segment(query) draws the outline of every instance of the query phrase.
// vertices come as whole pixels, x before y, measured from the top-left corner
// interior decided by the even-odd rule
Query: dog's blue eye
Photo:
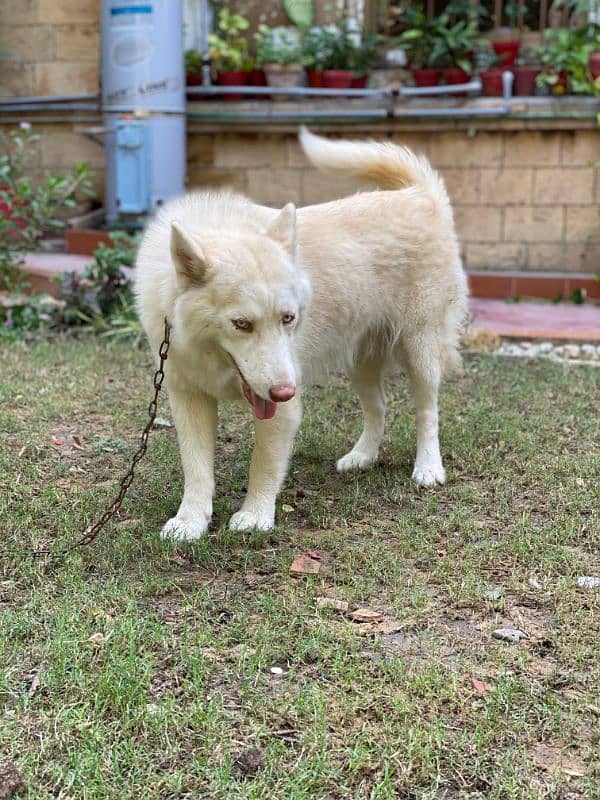
[[[284,325],[288,325],[292,323],[295,319],[295,315],[291,314],[284,314],[282,318],[282,322]]]
[[[248,320],[242,319],[233,319],[232,323],[236,329],[240,330],[247,331],[251,330],[251,324]]]

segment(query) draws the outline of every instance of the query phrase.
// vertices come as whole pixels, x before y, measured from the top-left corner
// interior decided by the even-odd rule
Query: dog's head
[[[177,304],[177,321],[188,341],[215,343],[225,352],[239,375],[243,391],[258,419],[270,419],[276,412],[276,403],[291,399],[296,392],[297,371],[294,356],[293,339],[309,299],[309,280],[296,259],[296,209],[289,203],[263,233],[236,232],[193,235],[175,222],[171,229],[171,256],[181,292]]]

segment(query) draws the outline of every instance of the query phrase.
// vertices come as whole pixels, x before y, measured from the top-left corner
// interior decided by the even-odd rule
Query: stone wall
[[[458,130],[394,132],[386,137],[427,155],[444,176],[453,203],[466,266],[478,269],[531,270],[599,272],[600,264],[600,174],[589,165],[600,154],[600,133],[596,130],[525,130],[474,131]],[[292,200],[301,205],[326,201],[342,196],[356,188],[348,181],[322,174],[308,165],[293,134],[223,133],[193,133],[189,135],[188,182],[190,187],[213,186],[230,186],[265,204],[280,205]]]
[[[0,9],[0,97],[75,94],[97,91],[99,74],[99,0],[1,0]]]

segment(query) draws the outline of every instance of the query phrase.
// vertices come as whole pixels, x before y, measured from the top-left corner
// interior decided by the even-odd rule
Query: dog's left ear
[[[297,241],[296,234],[296,206],[292,203],[288,203],[281,211],[274,221],[270,225],[267,229],[266,235],[281,244],[290,255],[294,255]]]

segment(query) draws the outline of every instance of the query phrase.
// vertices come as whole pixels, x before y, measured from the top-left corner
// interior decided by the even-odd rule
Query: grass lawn
[[[159,541],[158,527],[178,509],[181,475],[174,430],[156,430],[119,520],[91,547],[73,555],[57,570],[3,551],[0,570],[0,760],[14,763],[23,775],[29,800],[154,799],[267,800],[432,798],[600,798],[600,590],[578,588],[577,576],[600,575],[598,500],[598,370],[470,354],[464,376],[447,385],[442,399],[441,436],[449,484],[430,492],[417,491],[410,482],[414,445],[414,421],[404,381],[389,386],[389,422],[381,464],[361,475],[336,475],[333,461],[349,448],[361,425],[356,401],[344,386],[307,392],[306,413],[273,533],[228,533],[225,524],[243,497],[251,440],[248,408],[225,408],[219,428],[216,512],[210,535],[194,546],[176,547]],[[74,538],[107,505],[136,445],[151,392],[151,360],[147,351],[87,336],[28,344],[3,344],[0,350],[1,514],[2,546],[39,546]],[[288,573],[294,556],[311,548],[321,554],[320,574],[297,578]],[[322,607],[324,596],[380,612],[384,618],[363,624],[334,608]],[[496,640],[491,633],[501,626],[522,629],[529,637],[517,643]]]

